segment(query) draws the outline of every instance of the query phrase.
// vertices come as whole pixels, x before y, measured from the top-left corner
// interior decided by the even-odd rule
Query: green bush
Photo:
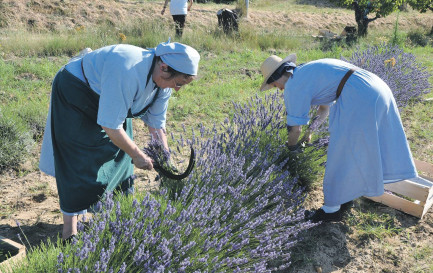
[[[407,36],[410,41],[412,45],[417,46],[425,47],[426,46],[429,44],[430,39],[426,34],[419,30],[415,30],[417,31],[410,31]]]
[[[0,172],[7,170],[5,169],[17,168],[20,164],[30,152],[34,142],[28,130],[24,125],[10,117],[4,116],[0,114]]]
[[[47,113],[46,112],[45,105],[39,105],[32,103],[34,104],[29,105],[26,107],[22,107],[19,112],[18,115],[21,119],[26,125],[28,131],[33,140],[38,141],[42,140],[42,138],[44,131],[46,120]]]

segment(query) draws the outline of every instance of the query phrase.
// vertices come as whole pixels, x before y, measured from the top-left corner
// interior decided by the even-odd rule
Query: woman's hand
[[[133,158],[132,159],[133,163],[135,166],[135,167],[146,170],[152,170],[153,168],[153,162],[150,157],[149,157],[143,153]]]
[[[123,128],[119,129],[112,129],[102,126],[105,131],[113,143],[119,148],[127,153],[132,159],[132,163],[138,168],[142,169],[149,170],[153,169],[153,164],[151,159],[132,141],[126,133]]]
[[[308,143],[310,142],[312,138],[312,134],[311,130],[307,129],[304,134],[305,135],[301,138],[300,142],[301,144],[304,143]]]

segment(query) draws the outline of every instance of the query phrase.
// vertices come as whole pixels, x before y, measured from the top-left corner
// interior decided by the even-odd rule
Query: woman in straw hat
[[[315,127],[324,122],[329,114],[329,124],[330,140],[328,148],[326,169],[323,184],[324,206],[306,215],[315,222],[322,221],[338,221],[342,219],[343,214],[350,206],[353,200],[361,196],[381,196],[384,192],[384,184],[416,177],[417,174],[393,95],[386,83],[374,74],[343,61],[335,59],[321,59],[296,66],[296,54],[292,54],[284,59],[274,55],[266,59],[260,68],[265,80],[261,87],[262,91],[275,87],[284,91],[284,100],[287,113],[288,148],[295,151],[298,147],[298,139],[301,133],[301,126],[310,123],[309,113],[311,105],[319,105],[317,115],[314,119]],[[311,132],[305,132],[307,137],[301,141],[310,141]]]
[[[147,49],[125,44],[107,46],[73,59],[59,70],[53,81],[51,101],[43,143],[39,167],[44,172],[55,177],[64,221],[62,237],[67,239],[77,233],[77,216],[84,213],[108,191],[118,190],[129,192],[132,188],[133,176],[133,166],[150,171],[153,167],[152,160],[137,146],[132,137],[132,118],[140,118],[147,126],[152,136],[161,140],[164,147],[168,150],[167,140],[165,130],[168,102],[173,89],[177,91],[183,86],[193,81],[197,74],[200,56],[196,50],[184,44],[167,42],[159,44],[156,48]]]

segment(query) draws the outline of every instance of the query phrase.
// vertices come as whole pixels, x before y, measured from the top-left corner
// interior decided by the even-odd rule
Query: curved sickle
[[[167,170],[160,166],[154,166],[154,169],[158,170],[161,174],[170,179],[177,180],[181,180],[187,177],[192,171],[194,167],[195,163],[195,152],[192,146],[191,147],[191,153],[188,166],[184,173],[180,174],[175,174],[168,170]]]

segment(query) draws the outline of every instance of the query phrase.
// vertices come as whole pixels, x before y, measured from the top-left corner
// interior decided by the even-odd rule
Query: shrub
[[[22,121],[26,123],[29,132],[34,140],[37,141],[41,140],[43,135],[46,121],[47,115],[46,111],[42,105],[34,104],[30,104],[25,107],[21,107],[17,115],[22,119]]]
[[[22,125],[15,120],[9,117],[2,115],[0,111],[0,172],[13,168],[17,168],[20,164],[30,152],[32,147],[34,143],[31,136],[26,127]]]
[[[297,177],[299,185],[309,188],[316,179],[321,170],[322,160],[324,153],[322,149],[317,144],[313,149],[309,146],[302,148],[303,153],[290,153],[285,145],[287,138],[287,133],[285,119],[286,114],[281,93],[276,92],[268,95],[263,99],[255,95],[246,105],[234,104],[235,111],[233,121],[234,126],[245,133],[246,136],[244,140],[240,140],[240,142],[258,139],[262,146],[262,150],[275,155],[279,154],[279,158],[269,160],[274,160],[274,163],[278,163],[284,160],[286,161],[283,169],[288,171],[292,177]],[[313,108],[310,115],[314,115],[315,111]],[[321,126],[320,130],[323,130]]]
[[[426,34],[419,30],[415,30],[417,31],[410,31],[407,36],[410,41],[412,45],[424,47],[428,45],[430,40],[431,40]]]
[[[396,21],[394,25],[394,28],[392,36],[390,38],[389,43],[394,46],[403,46],[406,39],[405,38],[405,34],[401,33],[398,28],[399,24],[398,25],[399,20],[399,16],[400,14],[398,11]]]
[[[428,80],[431,75],[426,68],[417,62],[414,54],[406,53],[397,46],[381,44],[376,46],[371,46],[362,51],[359,49],[353,53],[351,57],[347,60],[342,57],[341,59],[374,73],[385,81],[391,89],[395,98],[397,104],[399,108],[404,108],[408,103],[412,101],[416,102],[421,100],[423,95],[431,92],[431,85]]]
[[[226,155],[236,151],[236,156],[246,156],[246,162],[253,162],[257,161],[259,157],[265,158],[270,164],[282,164],[282,170],[288,172],[291,177],[296,177],[298,185],[305,186],[309,186],[317,177],[321,169],[320,165],[320,161],[323,151],[318,151],[317,148],[305,148],[303,153],[294,154],[289,152],[285,145],[287,134],[284,116],[285,114],[284,106],[282,97],[280,93],[276,92],[272,94],[266,95],[264,99],[256,95],[243,105],[237,103],[233,103],[234,112],[232,120],[226,119],[218,130],[216,126],[210,131],[206,131],[205,128],[200,128],[200,135],[187,142],[182,136],[177,140],[172,136],[172,140],[181,147],[189,143],[200,143],[199,151],[203,154],[198,154],[197,157],[207,158],[202,162],[198,159],[197,164],[206,164],[201,167],[203,170],[212,169],[214,164],[220,164],[212,161],[216,159],[207,154],[214,154],[215,149],[222,149]],[[161,182],[171,192],[171,196],[180,191],[185,182],[181,181],[173,181],[163,177]],[[171,152],[171,158],[180,158],[179,154],[183,148],[178,147]],[[210,143],[203,144],[203,139],[211,139],[215,143],[209,144]],[[262,166],[259,165],[250,167],[253,169],[261,170]],[[151,154],[158,154],[158,152],[150,152],[145,150],[146,153],[153,158]],[[178,170],[182,168],[175,164]],[[157,158],[153,160],[160,162]]]
[[[282,270],[290,265],[290,251],[299,239],[299,234],[315,225],[305,221],[302,205],[305,198],[303,190],[285,168],[289,155],[282,147],[278,132],[282,130],[280,120],[283,113],[280,96],[274,94],[262,100],[256,97],[243,107],[236,105],[237,111],[231,122],[227,119],[221,126],[208,129],[201,126],[199,136],[193,133],[191,138],[185,139],[182,135],[177,139],[172,136],[179,148],[192,145],[197,153],[196,167],[192,173],[183,183],[183,187],[174,189],[167,185],[156,195],[147,194],[144,198],[122,197],[116,201],[110,192],[97,206],[98,213],[85,224],[79,223],[79,239],[64,247],[58,255],[56,268],[45,268],[62,272],[268,272]],[[27,265],[21,265],[13,272],[25,272]],[[36,264],[29,258],[29,264]]]

